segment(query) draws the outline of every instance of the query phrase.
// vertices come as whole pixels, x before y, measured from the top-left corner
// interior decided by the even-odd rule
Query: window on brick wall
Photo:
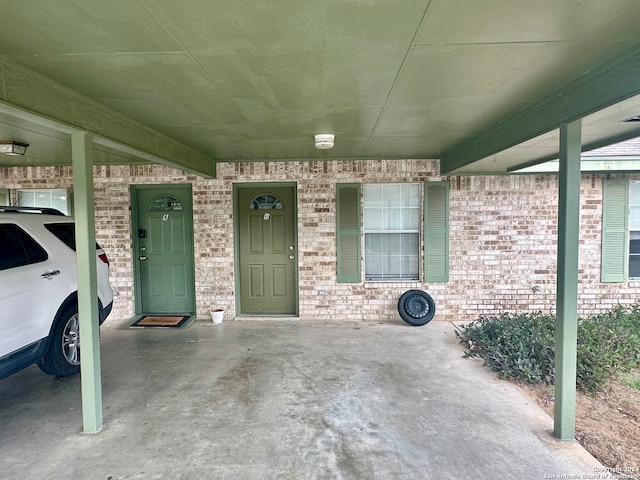
[[[57,209],[66,215],[68,215],[70,211],[69,192],[64,189],[25,189],[25,190],[16,190],[16,203],[18,206],[37,207],[45,207]]]
[[[339,283],[353,283],[361,281],[361,241],[364,246],[364,263],[365,279],[369,281],[420,281],[420,245],[424,244],[424,280],[432,282],[448,282],[449,230],[449,205],[448,200],[449,184],[445,182],[426,182],[421,193],[421,185],[417,183],[366,184],[362,187],[358,184],[338,184],[336,190],[337,274]],[[362,226],[360,222],[360,208],[362,208]],[[423,229],[419,228],[423,219]],[[360,194],[363,190],[362,200]]]
[[[420,230],[420,184],[369,184],[364,186],[364,233],[365,255],[365,279],[385,281],[394,280],[410,281],[419,279]]]
[[[10,197],[9,190],[7,189],[0,189],[0,205],[4,205],[6,206],[10,205]]]

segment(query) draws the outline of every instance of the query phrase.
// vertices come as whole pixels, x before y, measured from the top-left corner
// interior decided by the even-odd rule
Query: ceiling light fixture
[[[24,155],[29,144],[19,142],[11,141],[2,141],[0,144],[0,153],[8,155]]]
[[[322,150],[326,149],[330,149],[334,147],[334,143],[335,135],[333,134],[316,134],[314,138],[315,138],[315,147]]]

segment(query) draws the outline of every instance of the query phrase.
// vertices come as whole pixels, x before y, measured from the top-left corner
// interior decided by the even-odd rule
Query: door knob
[[[296,257],[293,255],[289,255],[289,259],[293,259]]]
[[[140,256],[139,259],[140,260],[142,261],[147,259],[147,257],[145,256]]]

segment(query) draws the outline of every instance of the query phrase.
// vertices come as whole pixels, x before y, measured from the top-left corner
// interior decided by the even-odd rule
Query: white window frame
[[[364,233],[365,281],[378,282],[414,282],[420,280],[421,228],[422,211],[421,192],[421,183],[378,183],[376,184],[364,184],[364,221]],[[371,251],[370,241],[375,241],[375,236],[382,236],[383,240],[393,241],[400,246],[400,251],[392,255],[385,255],[386,251],[375,260]],[[400,196],[392,191],[401,189]],[[390,236],[397,236],[393,240]]]

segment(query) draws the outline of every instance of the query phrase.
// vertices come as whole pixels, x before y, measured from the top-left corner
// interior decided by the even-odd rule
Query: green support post
[[[581,122],[577,121],[560,127],[560,159],[559,182],[558,223],[557,279],[556,315],[555,334],[555,392],[554,415],[554,436],[561,440],[574,440],[575,430],[576,373],[577,355],[578,262],[580,210],[580,164],[581,142]]]
[[[78,306],[80,330],[81,364],[81,382],[83,426],[84,433],[96,433],[103,428],[101,372],[99,336],[98,307],[95,226],[92,150],[92,140],[90,135],[83,133],[71,134],[74,195],[74,206],[78,283]]]

